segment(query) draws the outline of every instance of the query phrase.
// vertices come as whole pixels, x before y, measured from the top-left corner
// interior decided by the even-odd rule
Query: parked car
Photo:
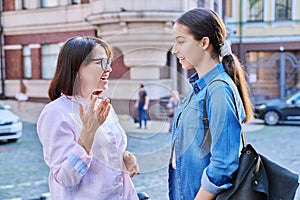
[[[275,100],[263,102],[255,105],[255,118],[262,119],[264,120],[265,124],[270,125],[275,125],[279,123],[281,121],[300,121],[300,91],[299,91],[282,100]]]
[[[10,106],[8,105],[4,105],[0,104],[0,140],[6,140],[9,142],[16,142],[22,135],[22,131],[23,125],[21,121],[19,116],[10,111]]]

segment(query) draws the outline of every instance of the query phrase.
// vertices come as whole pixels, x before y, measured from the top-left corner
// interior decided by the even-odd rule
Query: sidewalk
[[[11,107],[11,111],[20,117],[22,121],[32,123],[36,123],[39,115],[41,111],[45,105],[45,103],[30,102],[30,100],[21,106],[25,106],[20,110],[17,109],[17,104],[18,104],[16,100],[12,100],[10,99],[8,100],[0,100],[0,103],[3,105],[10,105]]]
[[[145,133],[146,135],[151,134],[164,133],[168,133],[169,123],[166,119],[166,121],[161,121],[149,120],[147,129],[141,128],[143,129],[139,129],[137,123],[134,123],[134,120],[128,115],[124,114],[120,114],[119,116],[120,122],[126,133],[134,134],[138,134]],[[12,106],[11,107],[11,111],[20,116],[21,120],[25,122],[34,123],[36,123],[39,115],[41,111],[45,105],[45,103],[29,102],[31,101],[27,102],[26,103],[25,109],[19,110],[17,108],[17,101],[15,100],[0,100],[0,103],[8,105]],[[244,125],[244,131],[247,132],[256,131],[261,129],[265,126],[261,121],[261,120],[254,119],[248,123]]]
[[[168,133],[169,123],[165,121],[148,121],[148,125],[147,129],[138,129],[138,128],[137,124],[135,124],[132,118],[128,115],[119,115],[120,122],[122,126],[127,133],[135,134],[142,133],[150,134],[159,133]],[[29,102],[31,101],[26,102],[25,107],[22,108],[22,110],[18,110],[17,107],[17,101],[15,100],[0,100],[0,103],[4,105],[10,105],[11,107],[11,111],[16,114],[20,117],[22,121],[32,123],[36,123],[40,113],[45,105],[45,103]]]

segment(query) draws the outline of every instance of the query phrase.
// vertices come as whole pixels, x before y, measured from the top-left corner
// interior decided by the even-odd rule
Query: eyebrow
[[[185,39],[186,38],[182,36],[178,36],[174,39],[180,39],[181,38]]]

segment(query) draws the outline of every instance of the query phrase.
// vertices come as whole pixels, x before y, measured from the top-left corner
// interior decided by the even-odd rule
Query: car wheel
[[[273,111],[268,111],[265,115],[264,120],[267,125],[276,125],[279,121],[279,114],[277,112]]]
[[[8,139],[8,142],[11,143],[17,142],[18,139]]]

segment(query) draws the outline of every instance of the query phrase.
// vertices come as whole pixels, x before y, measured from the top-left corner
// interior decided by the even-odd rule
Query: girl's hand
[[[127,151],[126,150],[123,154],[123,160],[127,170],[128,171],[131,178],[136,174],[139,174],[140,173],[138,163],[137,165],[137,160],[135,156],[131,153]]]

